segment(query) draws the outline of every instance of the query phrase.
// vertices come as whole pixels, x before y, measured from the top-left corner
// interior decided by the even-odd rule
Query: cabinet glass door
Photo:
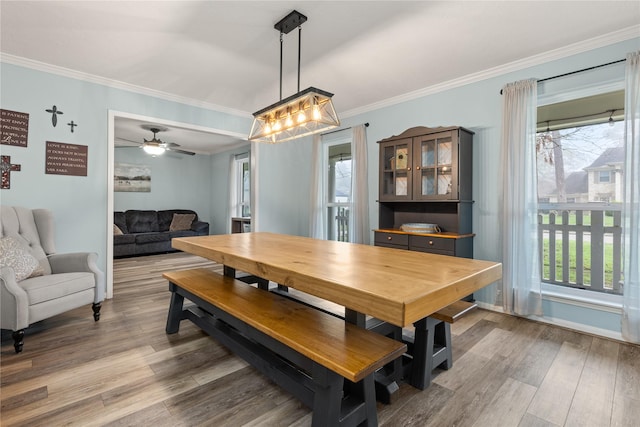
[[[381,152],[383,157],[381,161],[382,166],[381,173],[380,200],[400,200],[411,199],[412,193],[412,185],[410,171],[411,140],[403,140],[389,144],[383,145]]]
[[[414,184],[419,190],[415,196],[418,199],[447,199],[456,198],[452,195],[453,185],[453,177],[452,173],[454,156],[453,151],[452,133],[448,132],[444,134],[429,135],[420,140],[418,145],[420,160],[419,173],[416,174],[416,179]]]

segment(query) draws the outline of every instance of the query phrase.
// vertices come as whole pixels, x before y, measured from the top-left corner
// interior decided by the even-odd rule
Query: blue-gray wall
[[[528,78],[545,78],[625,58],[627,53],[640,49],[639,37],[504,74],[497,73],[489,78],[343,119],[343,127],[369,122],[367,130],[370,194],[370,222],[373,228],[378,224],[378,168],[378,148],[376,141],[397,134],[412,126],[426,126],[430,127],[459,125],[474,130],[473,195],[475,201],[473,212],[475,258],[501,261],[501,245],[499,224],[501,200],[501,153],[500,148],[502,99],[499,92],[506,83]],[[259,231],[272,231],[303,235],[309,234],[309,196],[311,140],[307,138],[272,146],[260,146],[258,152],[260,191],[258,195]],[[609,308],[602,310],[583,304],[566,303],[547,299],[544,304],[545,318],[564,325],[619,338],[620,334],[620,314]],[[539,96],[541,103],[558,102],[568,93],[585,96],[596,88],[623,89],[624,63],[591,72],[554,80],[539,85]],[[486,306],[501,304],[497,283],[477,293],[476,298]],[[287,173],[298,173],[292,180]]]
[[[212,180],[211,156],[201,154],[190,156],[167,152],[160,156],[152,157],[137,147],[115,148],[114,158],[116,164],[121,163],[149,166],[151,173],[151,192],[114,192],[114,211],[124,211],[130,209],[146,209],[151,210],[174,209],[191,209],[198,213],[199,218],[210,223],[223,220],[210,214],[212,192],[211,184]]]
[[[108,173],[109,123],[109,112],[113,111],[156,118],[237,133],[246,133],[251,123],[250,117],[221,112],[124,90],[9,63],[2,61],[0,80],[0,108],[29,114],[29,131],[27,148],[0,145],[1,155],[9,155],[13,163],[21,165],[21,171],[12,173],[10,190],[0,190],[1,204],[33,208],[46,207],[53,211],[55,218],[57,251],[61,252],[76,251],[92,251],[98,253],[100,267],[105,269],[107,249],[107,218],[108,182],[113,179]],[[152,194],[136,193],[140,204],[129,196],[117,196],[117,204],[122,208],[137,206],[157,209],[164,207],[191,207],[208,222],[227,221],[212,214],[212,205],[222,198],[226,201],[227,195],[218,196],[218,192],[226,192],[227,182],[212,182],[212,156],[196,156],[190,159],[177,160],[166,158],[158,159],[152,163]],[[88,146],[88,177],[49,175],[44,173],[46,140]],[[161,171],[160,165],[178,164],[189,164],[172,179],[168,175],[174,172]],[[56,127],[52,126],[50,113],[44,111],[54,105],[63,112]],[[72,134],[66,124],[72,120],[79,125]],[[167,189],[165,198],[160,197],[160,183]],[[123,155],[118,148],[118,158]]]
[[[58,250],[92,250],[98,252],[103,266],[106,251],[107,195],[107,154],[108,110],[114,110],[214,128],[246,133],[250,125],[250,118],[174,102],[9,64],[2,63],[0,104],[2,108],[30,113],[29,148],[0,146],[3,155],[10,155],[12,162],[22,164],[22,172],[12,172],[12,189],[0,191],[3,204],[51,208],[56,216]],[[640,37],[589,50],[578,48],[549,53],[547,62],[534,57],[529,68],[519,64],[505,66],[503,71],[490,70],[486,78],[470,79],[470,83],[443,90],[433,90],[418,98],[343,118],[343,127],[368,122],[370,217],[372,228],[378,223],[377,188],[378,140],[401,132],[409,127],[461,125],[475,131],[474,146],[474,249],[476,258],[501,261],[501,248],[499,223],[501,178],[500,174],[501,88],[507,83],[526,78],[544,78],[624,58],[628,52],[640,49]],[[311,138],[274,145],[261,145],[254,152],[258,169],[255,178],[259,230],[308,236],[311,162]],[[227,225],[217,220],[227,214],[229,152],[211,156],[210,162],[189,164],[194,180],[209,179],[209,191],[197,189],[174,199],[179,205],[191,204],[209,215],[212,223],[212,233],[225,232]],[[619,313],[547,299],[544,304],[545,316],[570,326],[584,325],[586,329],[615,336],[620,335]],[[89,177],[70,177],[44,174],[44,145],[46,140],[89,145]],[[559,100],[558,95],[568,92],[585,93],[593,86],[621,87],[624,66],[620,65],[539,85],[540,99],[550,101]],[[490,305],[495,302],[497,286],[493,285],[475,295],[482,303]],[[51,126],[50,115],[43,110],[56,104],[64,113],[57,128]],[[66,123],[72,119],[80,125],[72,135]],[[153,184],[161,180],[152,164]],[[129,202],[118,195],[118,205],[126,206]]]

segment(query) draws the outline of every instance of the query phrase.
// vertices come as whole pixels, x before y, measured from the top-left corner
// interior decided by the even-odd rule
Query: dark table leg
[[[374,376],[376,395],[376,399],[381,402],[387,404],[393,403],[398,395],[399,387],[396,380],[400,378],[402,362],[402,358],[400,358],[396,361],[392,362],[393,369],[388,374],[381,370],[375,373]],[[356,325],[363,328],[367,328],[366,316],[362,313],[346,308],[345,309],[345,321]],[[401,341],[401,331],[398,335],[394,333],[394,338],[399,338]]]

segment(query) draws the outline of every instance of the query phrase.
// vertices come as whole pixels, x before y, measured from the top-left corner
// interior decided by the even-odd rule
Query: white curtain
[[[367,148],[366,127],[365,124],[353,127],[353,136],[351,145],[352,157],[351,201],[352,209],[349,218],[349,238],[350,242],[357,243],[369,244],[370,239],[369,212],[367,154]]]
[[[503,304],[505,311],[519,315],[542,315],[541,285],[537,227],[537,188],[535,143],[536,139],[537,93],[537,82],[534,78],[508,84],[503,89],[502,158],[502,222]]]
[[[230,155],[229,172],[229,197],[228,202],[227,217],[226,232],[231,234],[231,218],[237,215],[237,206],[238,196],[237,187],[238,189],[237,180],[237,168],[236,155]]]
[[[623,269],[624,273],[623,296],[622,335],[625,340],[640,344],[640,51],[628,54],[626,59],[625,80],[625,159],[624,182],[623,227],[624,239],[623,254]]]
[[[310,224],[310,237],[320,239],[326,239],[326,226],[323,218],[324,212],[324,205],[323,201],[324,189],[323,171],[322,164],[323,161],[321,135],[316,133],[313,137],[313,145],[311,179],[310,200],[310,211],[311,215]]]

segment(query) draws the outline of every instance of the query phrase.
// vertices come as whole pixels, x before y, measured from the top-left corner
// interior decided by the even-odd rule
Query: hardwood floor
[[[1,402],[0,425],[5,426],[53,426],[66,425],[89,426],[310,426],[310,411],[291,395],[279,388],[188,322],[182,322],[179,334],[166,335],[164,331],[169,299],[167,284],[161,277],[162,271],[205,266],[221,273],[222,267],[186,253],[117,260],[114,264],[114,298],[103,303],[101,320],[94,323],[89,306],[41,322],[26,332],[23,354],[15,355],[9,334],[3,334],[1,353]],[[452,326],[455,364],[451,370],[439,372],[430,388],[422,392],[402,383],[397,402],[391,405],[378,405],[379,425],[387,426],[636,426],[640,417],[640,346],[629,345],[493,312],[477,310]]]

